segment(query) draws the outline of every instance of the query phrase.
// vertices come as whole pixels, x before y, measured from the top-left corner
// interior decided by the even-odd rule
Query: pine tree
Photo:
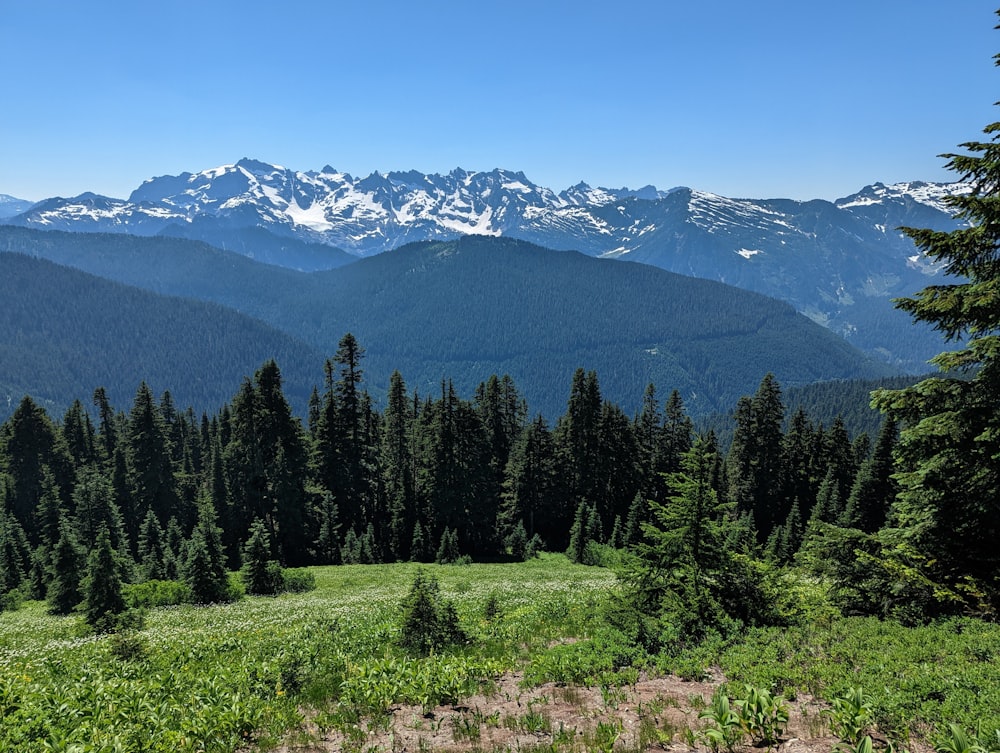
[[[858,472],[842,517],[845,526],[859,529],[867,533],[876,533],[885,523],[889,510],[898,490],[898,485],[893,477],[894,467],[892,452],[895,445],[897,431],[895,422],[886,418],[880,431],[873,454],[863,462]]]
[[[75,400],[64,416],[62,428],[62,433],[68,450],[73,459],[75,467],[79,468],[96,462],[97,458],[94,431],[89,415],[85,411],[79,400]]]
[[[411,542],[406,539],[412,530],[414,519],[413,461],[411,443],[411,416],[409,411],[405,384],[401,375],[397,370],[391,376],[382,434],[381,454],[382,481],[387,499],[390,519],[389,524],[389,551],[393,559],[403,560],[408,557]]]
[[[566,509],[564,489],[558,475],[555,444],[544,418],[539,414],[521,433],[513,445],[504,478],[497,527],[505,537],[509,535],[519,522],[523,524],[529,537],[537,534],[557,545],[565,539],[570,520]]]
[[[363,397],[360,385],[363,380],[363,371],[360,365],[365,351],[350,332],[340,339],[336,355],[325,363],[326,389],[317,423],[314,462],[320,484],[334,494],[343,521],[350,529],[365,525],[366,506],[370,503],[368,481],[364,460],[368,449],[363,447],[365,418],[363,410]]]
[[[426,535],[420,521],[416,521],[414,525],[413,535],[411,539],[410,552],[410,560],[416,562],[430,562],[431,560],[428,550]]]
[[[569,539],[569,544],[566,554],[570,561],[577,563],[582,563],[588,541],[587,535],[588,521],[590,509],[586,502],[580,502],[577,507],[573,524],[570,530]]]
[[[222,547],[221,532],[215,521],[215,513],[207,502],[203,501],[200,508],[199,520],[185,548],[185,555],[181,575],[184,581],[191,590],[195,602],[203,604],[216,603],[228,601],[232,598],[229,586],[225,554]]]
[[[921,559],[920,574],[941,589],[950,590],[955,600],[949,609],[968,607],[1000,611],[1000,551],[996,544],[1000,531],[1000,474],[997,470],[1000,456],[1000,122],[985,127],[986,140],[961,144],[966,153],[946,154],[947,168],[957,173],[969,192],[954,193],[947,200],[964,226],[950,232],[927,229],[902,228],[926,257],[944,264],[944,273],[956,281],[928,286],[914,297],[897,300],[897,307],[911,314],[916,321],[929,323],[951,341],[961,341],[964,347],[938,355],[933,361],[944,373],[904,390],[878,392],[873,403],[903,425],[896,453],[900,490],[891,514],[891,529],[882,537],[890,555]],[[972,376],[966,379],[948,373],[957,370]]]
[[[140,521],[148,509],[152,509],[162,523],[175,515],[182,515],[169,442],[161,413],[147,384],[143,381],[138,389],[128,421],[126,441],[126,456],[130,496],[133,501],[133,512]]]
[[[457,562],[460,556],[460,552],[458,542],[458,535],[456,529],[446,528],[442,534],[440,542],[435,559],[436,564],[449,564]]]
[[[631,576],[635,604],[642,612],[668,620],[683,638],[700,637],[709,630],[721,628],[726,621],[720,575],[727,569],[730,554],[726,551],[725,508],[710,485],[714,455],[703,438],[698,438],[683,459],[681,472],[671,475],[667,485],[674,491],[667,505],[651,501],[653,521],[644,525],[644,541],[634,547],[638,568]]]
[[[98,534],[95,544],[87,558],[86,573],[81,585],[83,600],[82,609],[87,623],[100,633],[115,630],[117,617],[127,609],[122,593],[122,585],[118,573],[119,567],[108,530],[103,527]]]
[[[3,509],[3,500],[0,496],[0,595],[20,587],[25,580],[30,567],[30,549],[24,532],[17,520]]]
[[[240,576],[247,593],[255,595],[269,595],[277,593],[280,589],[280,565],[272,558],[270,535],[263,521],[258,519],[251,524],[249,537],[243,549],[243,565],[240,572]]]
[[[780,488],[784,409],[779,385],[772,374],[766,374],[753,398],[740,398],[735,415],[736,427],[727,463],[730,483],[729,495],[739,512],[751,512],[761,541],[765,541],[775,525],[780,524],[787,515],[790,504],[776,496],[775,491]]]
[[[0,458],[5,458],[6,473],[10,479],[10,486],[5,494],[7,507],[24,529],[33,546],[41,541],[36,511],[46,493],[55,492],[59,501],[50,500],[50,504],[69,510],[74,476],[73,461],[62,438],[43,409],[26,395],[21,401],[0,432]]]
[[[142,580],[164,580],[169,579],[165,546],[165,533],[154,512],[149,509],[140,529],[138,548],[138,555],[139,575]]]
[[[69,525],[64,521],[61,525],[59,538],[52,552],[50,581],[47,590],[47,597],[50,611],[56,614],[70,614],[82,601],[81,584],[81,573],[84,562],[84,555]]]
[[[339,514],[337,506],[330,492],[323,492],[319,508],[319,530],[316,542],[316,557],[318,564],[331,565],[340,564],[340,552],[341,544]]]

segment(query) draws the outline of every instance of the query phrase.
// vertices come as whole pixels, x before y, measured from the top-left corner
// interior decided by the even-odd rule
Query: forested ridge
[[[631,413],[638,408],[643,388],[650,382],[679,389],[694,416],[727,409],[771,370],[785,385],[802,385],[819,379],[870,378],[897,372],[868,358],[840,338],[776,300],[706,280],[685,277],[640,264],[595,259],[572,252],[557,252],[506,238],[469,237],[450,242],[413,244],[334,270],[309,274],[270,266],[196,242],[175,239],[27,230],[0,226],[0,250],[41,257],[156,293],[213,302],[255,318],[328,356],[343,333],[349,331],[367,346],[366,377],[374,395],[385,395],[392,372],[398,368],[421,393],[433,392],[442,379],[452,379],[459,394],[468,395],[492,373],[512,375],[534,410],[552,420],[564,409],[566,381],[578,366],[600,373],[603,391]],[[268,356],[279,360],[295,410],[300,416],[306,407],[298,386],[315,384],[318,365],[305,368],[301,360],[276,349],[232,377],[194,368],[161,376],[158,369],[140,376],[160,390],[168,388],[200,410],[215,410],[226,396],[204,401],[189,392],[187,380],[225,382],[251,372]],[[31,316],[50,330],[45,336],[58,341],[62,324],[45,302],[50,297],[76,295],[56,285],[71,274],[66,270],[58,277],[38,279],[33,285],[51,290],[32,299]],[[33,386],[26,375],[18,393],[60,400],[60,413],[77,396],[102,383],[121,403],[127,398],[102,376],[76,382],[76,389],[52,396]],[[127,316],[138,321],[145,312],[150,330],[172,327],[153,305]],[[76,354],[80,364],[100,368],[97,349]],[[80,301],[96,309],[80,308],[74,315],[84,320],[111,303]],[[160,340],[186,351],[174,332]],[[128,349],[132,339],[121,337],[114,347]],[[51,378],[47,370],[36,374],[39,385]],[[128,397],[139,380],[128,381]]]
[[[0,253],[0,361],[3,365],[0,416],[6,418],[22,395],[31,394],[40,404],[56,406],[61,414],[81,392],[80,384],[90,391],[99,383],[114,403],[128,402],[140,381],[172,389],[181,405],[212,409],[226,401],[230,387],[270,357],[288,365],[290,377],[285,386],[291,401],[303,410],[315,380],[304,376],[320,369],[324,357],[301,341],[238,312],[213,303],[154,294],[39,259],[13,253]]]

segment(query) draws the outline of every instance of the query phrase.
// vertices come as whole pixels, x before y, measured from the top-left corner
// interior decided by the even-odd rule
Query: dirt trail
[[[707,743],[696,734],[706,725],[698,716],[722,680],[720,676],[706,682],[685,681],[673,676],[643,679],[632,686],[608,689],[588,688],[551,683],[529,689],[520,688],[522,673],[514,672],[501,676],[490,694],[467,697],[454,706],[440,706],[426,712],[420,706],[396,706],[381,723],[361,726],[348,735],[336,730],[321,731],[312,724],[273,753],[383,752],[388,753],[464,753],[543,750],[549,753],[608,752],[612,741],[616,752],[673,751],[708,750]],[[839,740],[831,734],[823,706],[807,696],[787,702],[790,720],[777,748],[784,753],[829,753]],[[915,742],[908,746],[909,753],[932,753],[930,747]],[[755,751],[748,745],[742,745],[736,751]],[[884,747],[884,741],[875,736],[876,747]]]

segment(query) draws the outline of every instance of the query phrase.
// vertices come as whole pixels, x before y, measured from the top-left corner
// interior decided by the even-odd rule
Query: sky
[[[168,3],[0,0],[0,192],[30,200],[92,192],[123,198],[148,177],[203,170],[250,157],[306,172],[329,166],[356,176],[400,169],[443,174],[454,168],[522,170],[531,181],[558,191],[582,181],[604,187],[687,186],[732,197],[835,199],[876,181],[953,180],[939,155],[982,136],[982,128],[997,118],[997,0],[840,0],[829,4],[800,0],[538,0],[284,1],[174,0]]]

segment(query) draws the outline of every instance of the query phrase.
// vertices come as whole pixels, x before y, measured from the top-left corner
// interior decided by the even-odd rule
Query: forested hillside
[[[306,345],[258,321],[215,304],[158,295],[119,284],[42,260],[5,252],[0,257],[0,361],[2,365],[0,415],[6,418],[24,394],[63,410],[77,397],[84,398],[97,386],[103,387],[111,400],[121,404],[132,398],[139,383],[145,380],[159,391],[172,389],[179,405],[211,411],[228,399],[232,386],[268,358],[280,358],[289,365],[288,398],[303,410],[312,386],[318,380],[305,377],[317,373],[324,358]]]
[[[352,331],[367,347],[366,377],[376,393],[385,393],[392,371],[398,368],[421,393],[436,391],[442,379],[452,379],[458,394],[468,397],[492,373],[510,373],[524,393],[532,410],[553,418],[563,409],[566,379],[579,367],[599,371],[605,393],[631,413],[639,408],[643,389],[650,382],[681,392],[693,415],[727,409],[771,370],[786,385],[800,385],[821,379],[874,377],[895,373],[778,301],[713,282],[680,276],[643,265],[594,259],[572,252],[555,252],[509,239],[470,237],[451,242],[414,244],[332,271],[307,274],[266,266],[203,244],[173,239],[46,232],[0,227],[0,249],[37,255],[157,292],[210,300],[258,318],[329,355],[344,331]],[[291,385],[311,378],[292,360],[281,362]],[[64,402],[102,382],[99,378],[63,395]]]

